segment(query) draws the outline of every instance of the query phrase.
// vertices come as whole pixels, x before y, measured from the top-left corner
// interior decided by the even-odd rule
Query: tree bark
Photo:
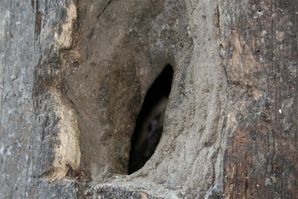
[[[209,0],[174,1],[170,0],[128,0],[124,1],[110,0],[91,1],[61,0],[34,0],[30,1],[14,0],[1,0],[0,7],[0,198],[210,198],[294,198],[298,197],[297,118],[298,101],[297,92],[297,21],[298,13],[296,0],[229,0],[225,1]],[[147,91],[167,65],[172,66],[174,71],[172,86],[165,114],[162,136],[153,155],[140,170],[127,176],[132,134]]]

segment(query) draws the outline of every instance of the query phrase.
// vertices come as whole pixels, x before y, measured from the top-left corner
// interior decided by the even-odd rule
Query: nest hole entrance
[[[169,95],[171,90],[173,75],[173,69],[171,65],[167,65],[160,74],[155,80],[147,92],[140,112],[137,118],[136,123],[135,129],[131,139],[131,147],[129,163],[128,170],[128,174],[131,174],[142,168],[145,164],[152,156],[160,140],[162,134],[164,117],[166,108],[168,101]]]

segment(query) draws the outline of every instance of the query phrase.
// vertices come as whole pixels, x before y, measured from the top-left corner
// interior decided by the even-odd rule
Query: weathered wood
[[[226,1],[210,0],[173,1],[169,0],[129,0],[123,1],[111,0],[89,1],[61,0],[34,0],[30,1],[16,0],[1,0],[0,5],[0,191],[0,198],[211,198],[294,198],[298,197],[297,118],[297,58],[297,21],[298,13],[296,0],[230,0]],[[127,172],[131,139],[137,116],[149,87],[167,64],[172,65],[174,70],[173,83],[165,116],[162,136],[156,151],[142,169],[128,176]]]
[[[235,1],[228,1],[223,8],[226,16],[230,16],[229,25],[224,27],[225,37],[225,43],[223,47],[228,52],[225,56],[227,73],[230,91],[229,96],[229,101],[234,103],[230,107],[235,109],[228,114],[235,127],[230,132],[232,136],[229,140],[225,160],[225,197],[230,198],[294,198],[298,196],[297,183],[296,177],[298,173],[297,166],[297,105],[297,11],[296,1],[250,1],[243,6]]]

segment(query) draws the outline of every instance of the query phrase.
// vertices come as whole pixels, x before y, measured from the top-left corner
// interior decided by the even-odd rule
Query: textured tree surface
[[[94,1],[58,0],[1,0],[0,7],[0,198],[171,198],[204,198],[211,199],[268,198],[293,199],[298,197],[297,111],[298,107],[297,52],[297,21],[298,15],[297,0],[178,0],[102,0]],[[155,79],[168,64],[172,66],[174,71],[172,87],[165,115],[162,137],[153,155],[142,168],[131,175],[127,175],[132,136],[136,120],[146,94]]]

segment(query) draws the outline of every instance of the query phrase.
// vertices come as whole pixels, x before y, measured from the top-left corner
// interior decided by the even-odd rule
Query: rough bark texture
[[[296,0],[228,0],[224,1],[214,0],[103,0],[93,1],[57,0],[1,0],[0,7],[0,198],[225,198],[294,198],[298,197],[297,116],[298,102],[297,91],[297,21],[298,13]],[[130,145],[136,119],[148,88],[167,64],[173,65],[174,73],[173,84],[166,112],[162,138],[154,154],[144,167],[131,175],[127,175]]]

